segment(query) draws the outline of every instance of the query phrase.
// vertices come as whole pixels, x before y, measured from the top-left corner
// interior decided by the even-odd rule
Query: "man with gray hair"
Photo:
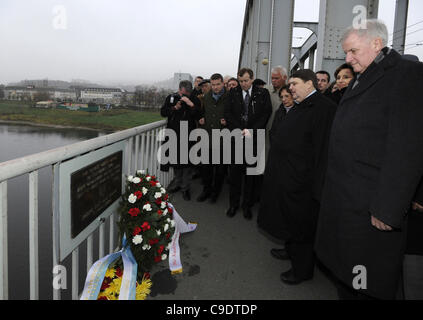
[[[351,82],[338,109],[333,123],[329,145],[328,162],[325,185],[323,190],[315,250],[320,259],[340,281],[337,286],[340,299],[394,299],[397,293],[405,247],[407,214],[415,198],[416,191],[423,174],[423,109],[418,93],[423,92],[423,66],[403,59],[396,51],[387,47],[388,31],[383,22],[373,19],[366,21],[366,29],[347,28],[342,39],[342,46],[346,56],[346,62],[352,66],[357,75]]]
[[[263,87],[268,90],[270,94],[272,106],[272,113],[269,119],[266,129],[266,160],[268,153],[270,147],[269,134],[274,118],[276,112],[280,106],[281,102],[279,92],[282,87],[286,85],[287,77],[288,77],[287,72],[285,68],[281,66],[277,66],[271,69],[271,80],[272,84]]]

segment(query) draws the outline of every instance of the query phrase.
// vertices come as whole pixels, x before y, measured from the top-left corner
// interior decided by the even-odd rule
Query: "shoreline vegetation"
[[[94,130],[110,133],[127,129],[165,119],[160,114],[159,110],[155,111],[139,111],[124,109],[115,109],[93,113],[82,111],[77,111],[54,109],[44,109],[31,107],[27,102],[15,101],[0,101],[0,123],[13,124],[20,124],[52,127],[59,128],[70,128]]]

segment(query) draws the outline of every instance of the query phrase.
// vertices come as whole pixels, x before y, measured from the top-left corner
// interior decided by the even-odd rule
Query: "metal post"
[[[111,214],[109,218],[110,227],[109,240],[109,254],[113,253],[114,249],[115,228],[115,223],[114,214]]]
[[[79,247],[72,252],[72,300],[79,300],[79,287],[78,283],[79,277]]]
[[[91,234],[87,239],[87,275],[90,269],[93,264],[93,234]]]
[[[8,243],[7,210],[7,181],[2,181],[0,184],[0,300],[8,300]]]
[[[134,157],[135,167],[134,172],[139,169],[139,136],[138,134],[135,138],[135,153]]]
[[[396,0],[395,20],[392,47],[401,54],[404,54],[407,28],[408,10],[409,4],[409,0]]]
[[[30,300],[39,300],[39,267],[38,234],[38,171],[35,171],[29,174],[29,238],[30,256],[29,254],[30,262]]]
[[[53,172],[52,195],[52,204],[53,218],[52,225],[53,249],[52,247],[53,255],[53,268],[59,265],[60,261],[59,246],[60,241],[59,226],[59,196],[60,198],[59,189],[59,173],[60,163],[56,163],[53,167]],[[61,300],[61,293],[60,289],[55,289],[53,286],[53,300]]]
[[[105,224],[103,221],[99,227],[99,259],[103,258],[105,255]]]
[[[294,0],[273,0],[273,9],[271,41],[270,66],[272,67],[280,65],[289,70],[291,58],[292,38],[294,7]]]
[[[271,27],[271,19],[268,18],[272,16],[272,1],[266,0],[260,0],[259,5],[259,12],[258,35],[258,40],[257,63],[257,78],[264,80],[265,82],[269,82],[269,65],[263,63],[265,59],[269,60],[270,56]]]
[[[146,134],[146,145],[145,156],[144,169],[149,173],[147,174],[151,174],[149,166],[149,161],[150,143],[150,132],[149,130]]]

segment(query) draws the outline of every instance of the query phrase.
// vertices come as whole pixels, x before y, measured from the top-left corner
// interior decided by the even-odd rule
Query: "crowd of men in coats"
[[[272,237],[285,242],[283,249],[272,249],[271,254],[278,259],[291,261],[293,267],[279,276],[285,284],[295,285],[312,279],[316,261],[333,277],[340,299],[423,299],[423,107],[416,93],[423,92],[423,64],[406,57],[387,47],[388,33],[386,26],[380,20],[367,20],[367,29],[347,28],[341,41],[347,61],[336,70],[334,83],[330,83],[330,75],[327,71],[297,70],[289,76],[283,67],[274,67],[271,73],[272,85],[267,85],[254,77],[252,69],[242,68],[235,78],[214,74],[208,80],[197,76],[193,87],[190,81],[181,81],[178,93],[168,96],[161,110],[161,115],[168,118],[168,127],[179,135],[180,122],[186,121],[190,130],[201,127],[211,135],[213,129],[238,130],[244,140],[251,139],[255,154],[265,154],[265,171],[260,175],[248,175],[248,162],[224,164],[223,159],[216,164],[211,161],[211,155],[216,152],[222,153],[221,146],[210,145],[210,162],[199,165],[173,163],[175,178],[169,187],[168,192],[182,191],[184,200],[191,200],[190,183],[197,172],[202,178],[203,190],[196,200],[216,203],[227,175],[229,184],[229,204],[226,216],[233,217],[241,208],[245,218],[251,220],[253,216],[251,208],[257,201],[260,206],[257,221],[259,227]],[[265,147],[257,142],[259,130],[266,130]],[[231,147],[232,155],[236,146],[232,143]]]

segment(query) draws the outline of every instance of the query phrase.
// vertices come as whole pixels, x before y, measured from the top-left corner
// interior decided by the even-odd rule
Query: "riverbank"
[[[159,111],[137,111],[122,109],[116,109],[94,113],[90,113],[83,111],[77,111],[53,109],[46,109],[34,108],[24,103],[11,101],[0,101],[0,121],[6,123],[25,124],[49,126],[60,128],[72,127],[73,128],[91,129],[99,131],[110,132],[123,130],[158,121],[163,119],[160,115]]]

